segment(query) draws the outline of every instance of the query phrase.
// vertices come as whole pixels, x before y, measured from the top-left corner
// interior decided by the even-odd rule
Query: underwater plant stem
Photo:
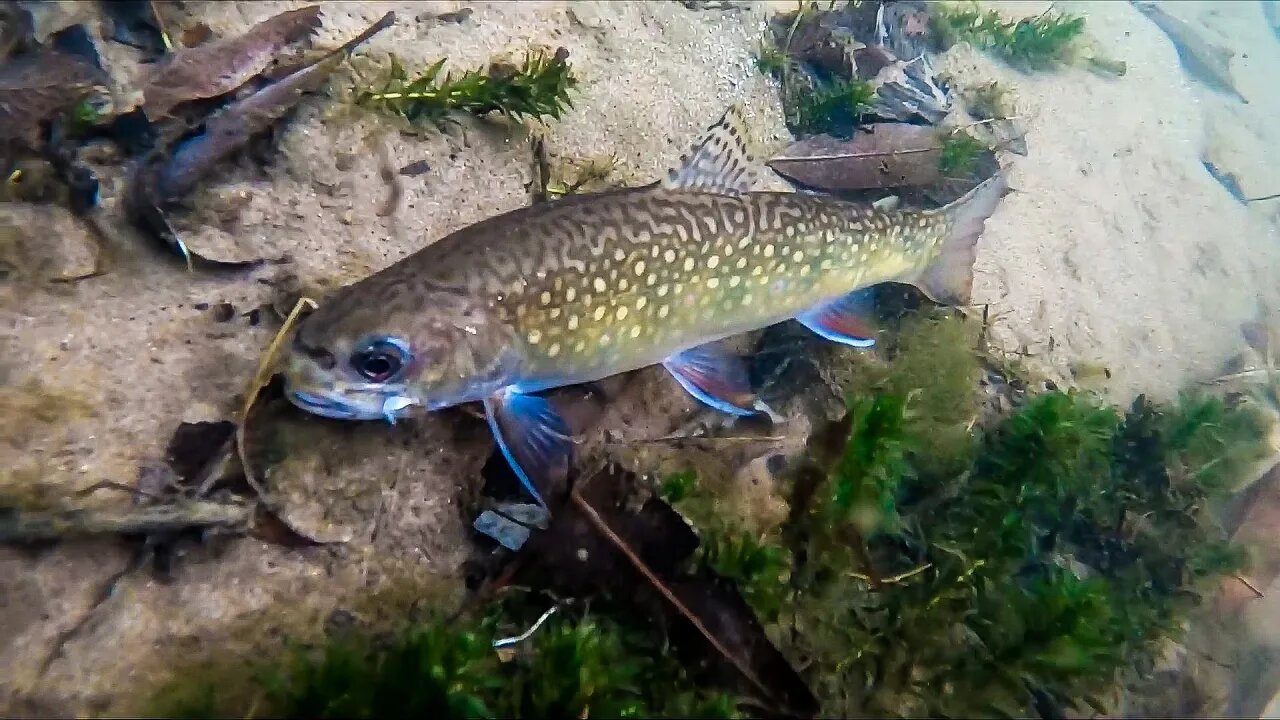
[[[269,344],[261,359],[245,398],[235,430],[235,441],[236,451],[241,463],[245,479],[261,501],[270,507],[265,491],[255,477],[249,460],[245,441],[247,422],[254,403],[262,389],[266,386],[275,368],[275,360],[284,339],[296,323],[304,308],[315,310],[319,304],[310,298],[301,297],[295,304],[278,332]]]
[[[721,657],[727,659],[750,684],[760,693],[762,698],[771,698],[773,694],[740,659],[735,656],[712,634],[695,614],[678,599],[674,594],[609,526],[593,507],[580,495],[580,487],[575,487],[570,494],[571,500],[598,532],[606,538],[685,619],[689,621]]]

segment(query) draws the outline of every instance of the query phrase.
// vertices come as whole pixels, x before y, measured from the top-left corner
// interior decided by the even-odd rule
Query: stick
[[[234,533],[246,532],[250,522],[251,508],[243,505],[195,500],[163,505],[155,505],[109,510],[79,508],[45,511],[29,511],[17,510],[0,515],[0,543],[26,543],[105,535],[161,534],[190,529],[219,529]]]
[[[686,607],[608,525],[596,511],[579,493],[579,487],[575,487],[570,494],[572,501],[595,528],[599,532],[614,545],[664,598],[686,619],[694,626],[721,656],[729,660],[744,678],[748,680],[765,699],[775,697],[769,690],[740,659],[730,653],[710,632],[695,614]]]

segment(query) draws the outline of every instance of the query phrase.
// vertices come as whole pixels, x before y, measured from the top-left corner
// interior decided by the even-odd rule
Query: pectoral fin
[[[546,399],[531,395],[524,395],[509,389],[484,400],[486,417],[499,447],[522,484],[541,505],[546,506],[541,493],[567,474],[573,443],[567,425]]]
[[[663,362],[664,367],[670,372],[686,391],[700,401],[720,411],[739,416],[750,415],[764,409],[750,387],[746,368],[741,359],[727,352],[719,344],[710,344],[689,349],[672,356]]]
[[[874,300],[874,292],[870,287],[820,305],[798,316],[795,319],[817,334],[829,340],[861,349],[874,347],[876,330],[873,320]]]

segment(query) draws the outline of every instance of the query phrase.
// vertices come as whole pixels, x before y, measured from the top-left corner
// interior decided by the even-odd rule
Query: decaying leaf
[[[0,141],[26,139],[41,123],[70,108],[82,99],[97,85],[106,84],[107,78],[102,71],[83,59],[46,48],[38,52],[9,60],[0,65]]]
[[[753,612],[733,586],[707,571],[689,572],[685,568],[699,541],[696,534],[672,507],[654,496],[640,501],[634,496],[639,478],[612,465],[579,480],[566,505],[554,509],[550,529],[533,535],[517,557],[521,562],[515,578],[518,583],[548,586],[558,593],[583,595],[602,592],[659,614],[657,620],[670,629],[672,642],[710,657],[714,665],[736,674],[746,692],[768,707],[808,717],[818,710],[813,694],[767,637]]]
[[[216,97],[234,90],[265,70],[287,46],[307,36],[320,26],[320,5],[313,5],[279,14],[259,23],[242,35],[179,50],[155,70],[144,89],[144,111],[153,121],[163,118],[178,104],[192,100]]]
[[[253,137],[269,129],[291,111],[306,93],[319,89],[344,57],[355,47],[395,22],[395,13],[388,13],[356,37],[312,63],[229,105],[209,119],[201,132],[177,143],[170,154],[160,151],[154,152],[137,164],[131,176],[127,205],[134,221],[160,239],[194,266],[196,262],[225,267],[242,267],[265,262],[261,257],[242,257],[231,247],[231,252],[211,253],[207,249],[195,250],[183,241],[165,216],[164,209],[183,198],[223,160],[244,148]]]
[[[862,128],[849,140],[841,140],[828,135],[816,136],[791,144],[781,156],[768,161],[769,166],[783,176],[807,186],[830,191],[904,187],[931,184],[942,180],[939,168],[941,146],[935,130],[929,127],[895,123],[869,125]]]

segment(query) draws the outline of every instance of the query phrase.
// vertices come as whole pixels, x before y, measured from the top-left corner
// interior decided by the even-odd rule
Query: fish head
[[[359,284],[348,287],[300,322],[282,364],[287,396],[293,404],[310,413],[336,419],[394,421],[419,409],[432,410],[482,399],[502,386],[514,368],[512,333],[487,307],[456,291],[415,287],[413,292],[384,293]]]

